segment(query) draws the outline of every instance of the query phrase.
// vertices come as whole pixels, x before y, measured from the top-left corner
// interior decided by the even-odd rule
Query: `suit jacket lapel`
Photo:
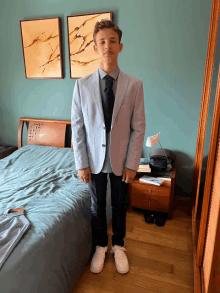
[[[120,70],[119,72],[117,85],[115,99],[115,103],[113,112],[112,125],[111,130],[114,124],[119,110],[122,102],[125,96],[129,81],[129,79],[126,74],[125,74]]]
[[[125,96],[125,95],[129,81],[129,79],[126,74],[124,74],[120,69],[119,72],[117,86],[115,98],[115,102],[114,106],[112,122],[112,128],[113,126],[115,121],[122,102]],[[104,123],[104,117],[102,105],[101,95],[100,90],[99,76],[98,69],[94,74],[94,78],[92,79],[91,90],[92,88],[91,93],[96,103],[103,121]]]

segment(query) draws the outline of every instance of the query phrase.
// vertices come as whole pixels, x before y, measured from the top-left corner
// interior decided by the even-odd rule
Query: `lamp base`
[[[161,156],[164,158],[165,158],[163,150],[160,148],[158,148],[153,150],[149,153],[150,159],[154,157]],[[171,163],[172,165],[174,161],[175,161],[176,157],[174,153],[171,150],[165,149],[164,150],[168,158],[169,161],[170,159]]]
[[[162,172],[166,171],[167,167],[167,159],[163,156],[156,156],[158,157],[151,158],[150,161],[149,165],[151,169],[152,172]]]

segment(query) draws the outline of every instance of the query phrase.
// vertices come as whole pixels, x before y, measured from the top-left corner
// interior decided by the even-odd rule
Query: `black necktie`
[[[105,85],[105,89],[102,95],[102,102],[104,115],[106,128],[106,133],[109,133],[111,128],[111,124],[112,116],[114,105],[115,98],[112,87],[113,83],[113,79],[111,76],[107,75],[106,75],[105,79],[106,81]]]

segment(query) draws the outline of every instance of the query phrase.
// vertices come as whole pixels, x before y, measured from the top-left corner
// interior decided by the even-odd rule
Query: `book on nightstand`
[[[149,162],[150,162],[149,159],[145,158],[141,158],[140,160],[139,167],[137,171],[138,172],[145,172],[150,173],[151,171],[151,167],[150,169]]]
[[[149,164],[150,162],[150,160],[146,158],[141,158],[140,161],[139,167],[137,171],[139,173],[143,172],[145,173],[149,173],[145,176],[149,176],[148,175],[155,178],[155,177],[161,179],[168,181],[171,181],[171,171],[173,170],[168,170],[161,172],[151,172],[151,169]]]
[[[150,176],[160,178],[158,179],[162,179],[166,181],[171,181],[171,170],[167,171],[161,172],[153,172],[149,173]]]
[[[156,177],[152,177],[145,175],[141,177],[140,176],[139,181],[146,183],[155,185],[160,186],[164,181],[165,180]]]

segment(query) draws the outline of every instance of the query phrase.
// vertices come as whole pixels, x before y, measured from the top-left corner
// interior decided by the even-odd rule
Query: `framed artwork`
[[[107,19],[112,21],[112,10],[107,12],[96,13],[90,14],[82,14],[67,16],[68,43],[69,53],[69,60],[70,78],[75,79],[83,77],[93,73],[98,70],[100,63],[100,59],[93,49],[94,42],[93,39],[93,33],[96,22],[102,19]]]
[[[60,28],[60,17],[54,17],[52,18],[30,19],[24,20],[20,20],[20,25],[21,35],[25,73],[26,78],[37,79],[59,79],[63,78],[61,47]]]

